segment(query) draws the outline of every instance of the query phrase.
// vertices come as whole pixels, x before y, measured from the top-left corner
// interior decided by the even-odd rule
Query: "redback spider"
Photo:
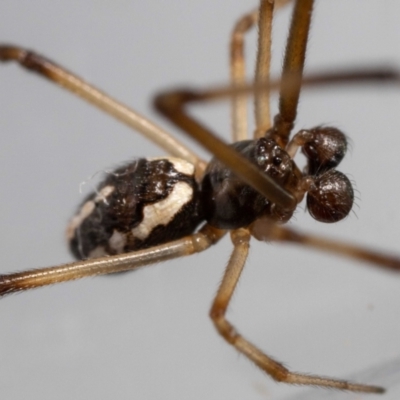
[[[262,347],[266,347],[264,348],[268,349],[268,343],[267,341],[265,346]],[[274,354],[277,354],[278,356],[279,359],[279,355],[278,352],[274,350]],[[323,119],[322,121],[324,122],[327,121]],[[319,115],[317,121],[319,122]],[[363,197],[363,199],[365,195],[362,193]],[[271,259],[274,259],[272,257],[271,255]],[[26,249],[24,252],[26,253]],[[350,132],[349,132],[350,134],[352,133]],[[270,279],[269,277],[268,279]],[[36,47],[36,46],[35,45],[35,47]],[[330,116],[330,118],[331,118],[331,117]],[[308,122],[308,124],[309,124],[309,123]],[[307,124],[307,126],[308,126],[308,125]],[[347,129],[346,130],[347,132]],[[297,216],[297,218],[298,218],[298,217]],[[37,229],[37,228],[36,227],[36,229]],[[264,260],[264,259],[263,258],[263,260]],[[254,261],[253,262],[254,264]],[[276,299],[276,296],[275,297]],[[144,306],[143,305],[143,307],[144,307]],[[239,327],[239,329],[240,329],[240,328]],[[299,367],[299,369],[300,369],[300,368]]]

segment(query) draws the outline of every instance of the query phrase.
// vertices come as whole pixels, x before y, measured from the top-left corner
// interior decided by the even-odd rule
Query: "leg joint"
[[[222,337],[229,343],[233,345],[235,344],[239,335],[235,328],[226,320],[224,315],[221,313],[217,312],[212,309],[210,313],[210,316],[217,330]]]

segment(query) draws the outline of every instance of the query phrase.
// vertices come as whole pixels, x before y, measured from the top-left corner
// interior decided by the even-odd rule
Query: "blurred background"
[[[208,252],[116,277],[101,277],[47,288],[5,298],[0,303],[0,383],[2,398],[13,399],[243,399],[371,399],[376,397],[278,385],[233,350],[216,333],[207,313],[232,247],[228,238]],[[160,89],[184,85],[204,87],[228,82],[228,38],[236,18],[257,6],[256,1],[193,1],[145,2],[122,0],[50,1],[2,0],[0,4],[0,42],[17,44],[39,51],[162,125],[181,138],[182,134],[155,114],[151,106],[152,96]],[[381,400],[399,399],[400,368],[396,362],[400,356],[400,277],[362,264],[301,248],[253,242],[251,255],[227,316],[248,339],[295,371],[347,379],[367,369],[370,373],[365,384],[372,380],[391,387]],[[81,200],[80,183],[97,172],[114,167],[134,157],[163,155],[162,151],[136,133],[68,93],[12,65],[0,65],[0,169],[1,273],[59,264],[72,261],[64,240],[65,225]],[[400,222],[398,168],[400,91],[394,87],[367,86],[308,90],[302,94],[295,130],[328,123],[342,129],[351,139],[351,148],[339,169],[354,180],[358,198],[352,214],[345,220],[332,226],[315,222],[301,206],[289,225],[303,230],[399,254],[398,240]],[[394,0],[382,2],[337,0],[333,2],[321,0],[316,2],[306,66],[307,72],[379,65],[400,67],[398,47],[400,4]],[[192,111],[228,141],[230,136],[229,107],[224,103],[196,106]],[[291,6],[276,15],[273,42],[273,76],[279,75]],[[256,30],[248,36],[249,80],[254,68]]]

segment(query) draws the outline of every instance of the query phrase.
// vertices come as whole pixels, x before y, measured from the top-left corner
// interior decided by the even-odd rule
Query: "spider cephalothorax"
[[[295,210],[288,211],[281,208],[269,200],[243,181],[233,172],[217,159],[213,158],[207,167],[202,186],[202,194],[207,222],[216,227],[224,229],[236,229],[251,224],[255,219],[266,216],[276,221],[287,221]],[[288,190],[292,190],[297,187],[301,174],[291,157],[270,138],[261,138],[257,140],[248,140],[235,143],[231,146],[259,168],[263,173],[269,176]]]

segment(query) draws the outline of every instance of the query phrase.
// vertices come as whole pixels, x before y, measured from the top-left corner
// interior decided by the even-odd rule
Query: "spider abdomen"
[[[138,159],[121,167],[110,173],[106,177],[100,184],[95,192],[88,196],[82,204],[68,226],[67,233],[71,251],[77,259],[81,259],[122,253],[138,250],[167,242],[184,236],[193,232],[202,219],[199,203],[199,188],[194,176],[194,166],[184,160],[166,157],[157,159]]]

